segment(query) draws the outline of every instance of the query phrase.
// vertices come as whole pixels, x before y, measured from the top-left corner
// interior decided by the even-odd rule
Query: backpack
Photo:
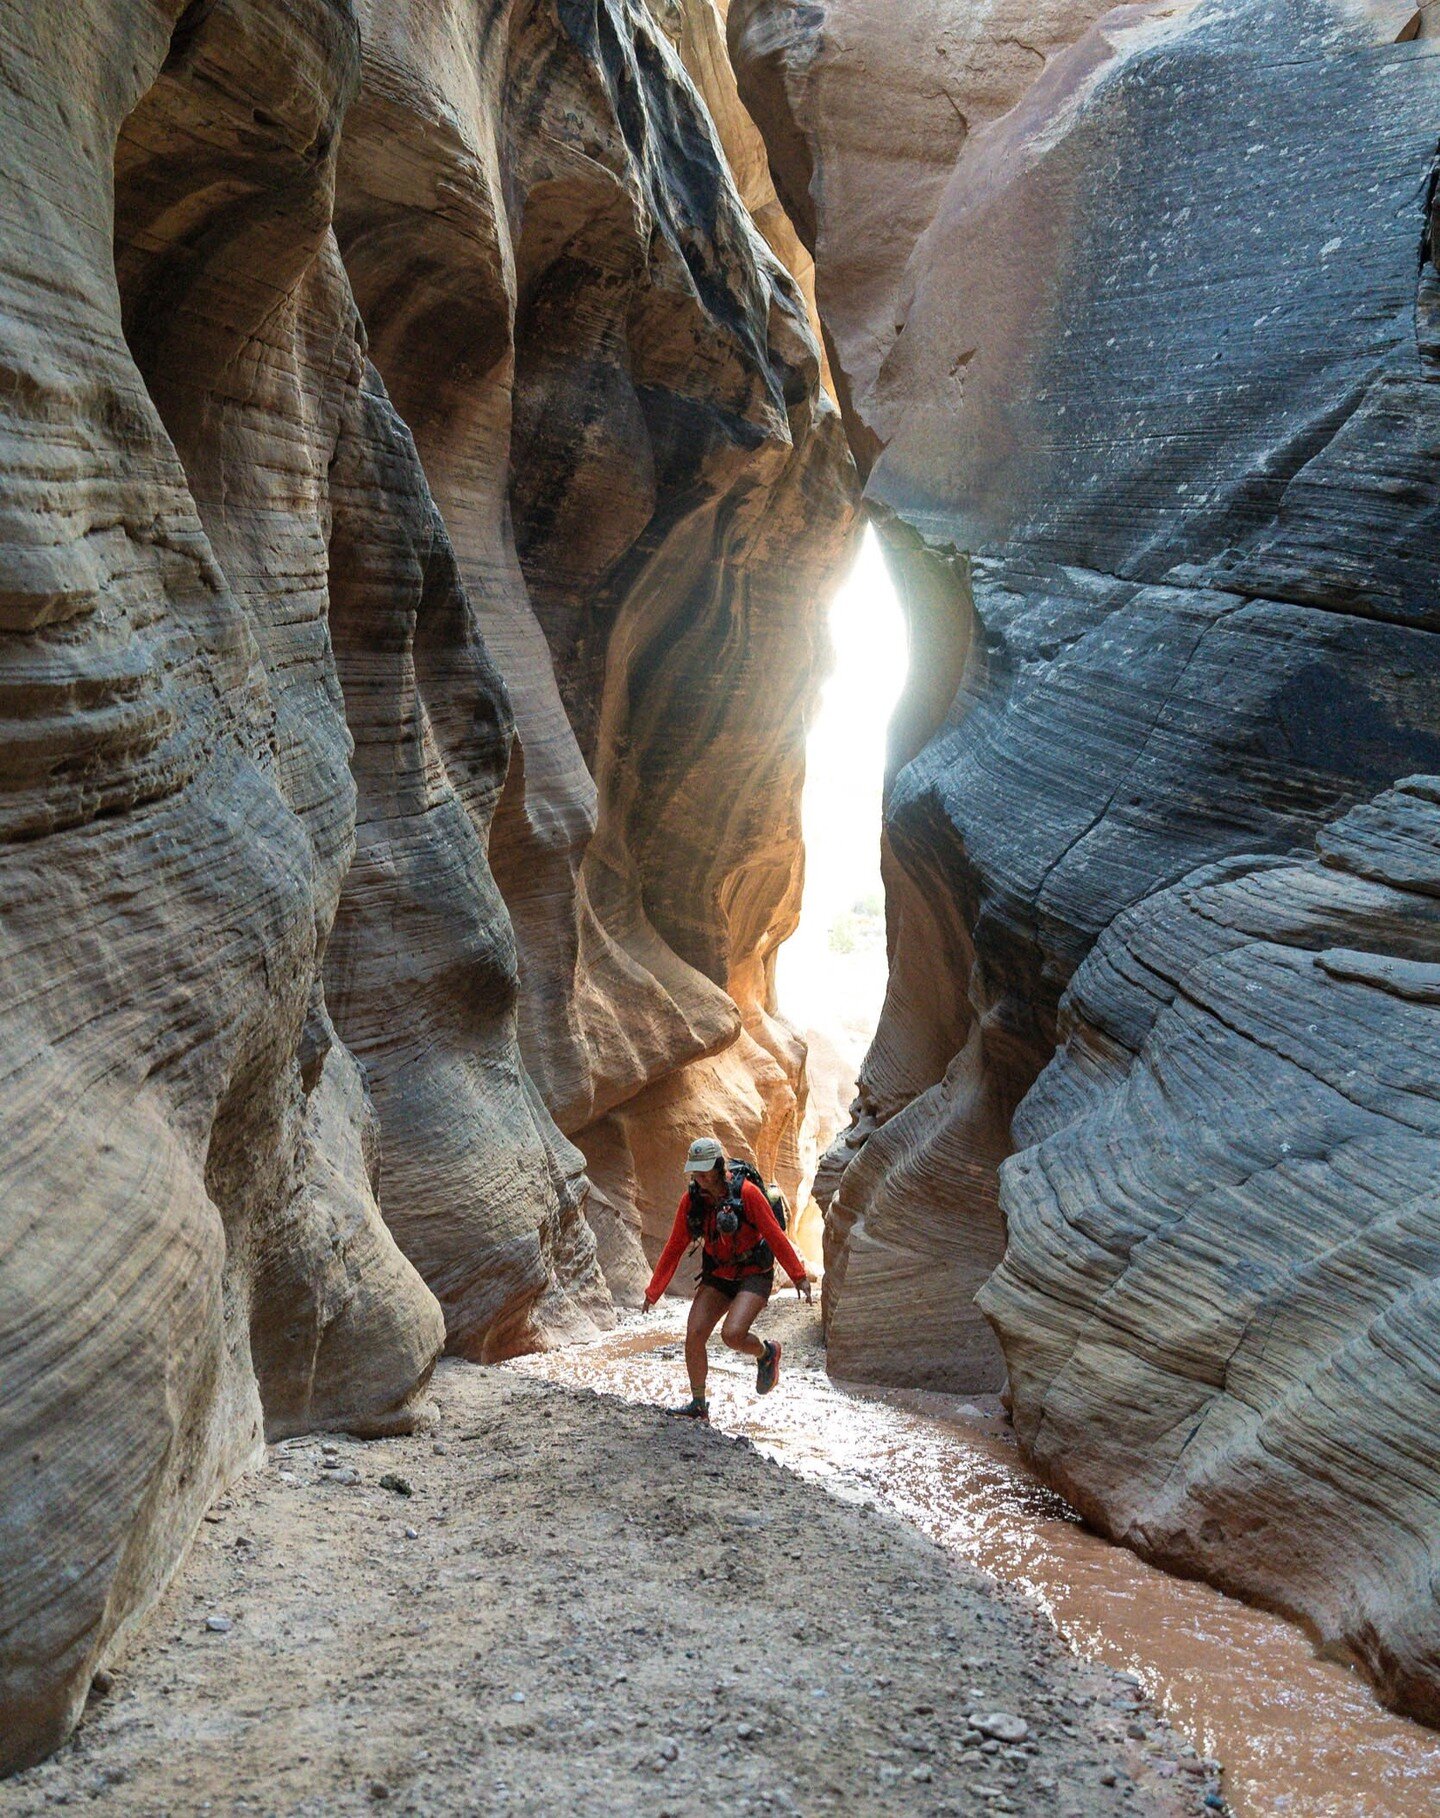
[[[753,1165],[742,1160],[733,1160],[728,1165],[728,1193],[717,1212],[727,1205],[740,1209],[743,1183],[748,1182],[758,1188],[765,1197],[781,1230],[788,1230],[788,1204],[776,1183],[766,1184],[759,1172]],[[689,1188],[689,1206],[687,1212],[687,1228],[692,1239],[702,1238],[705,1229],[706,1207],[701,1199],[696,1184],[692,1181]],[[768,1251],[769,1247],[762,1241],[755,1249]]]
[[[758,1188],[766,1198],[781,1230],[785,1232],[788,1228],[788,1205],[784,1195],[776,1183],[772,1182],[767,1185],[756,1168],[743,1160],[730,1163],[731,1197],[739,1199],[741,1181],[747,1180]]]

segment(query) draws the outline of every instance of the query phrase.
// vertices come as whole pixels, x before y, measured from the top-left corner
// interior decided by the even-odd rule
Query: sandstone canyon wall
[[[728,25],[742,93],[767,133],[778,191],[809,242],[837,388],[911,622],[914,677],[894,732],[885,829],[893,983],[850,1128],[827,1162],[831,1365],[847,1375],[979,1390],[1008,1384],[1029,1452],[1098,1525],[1159,1559],[1298,1612],[1407,1710],[1440,1719],[1437,1309],[1435,879],[1440,703],[1435,533],[1440,460],[1432,225],[1440,59],[1423,11],[1373,0],[1205,0],[1120,6],[930,0],[903,15],[882,0],[732,0]]]
[[[6,1088],[0,1113],[0,1769],[52,1748],[82,1706],[92,1669],[154,1598],[215,1489],[273,1435],[324,1424],[377,1433],[409,1424],[441,1346],[487,1358],[594,1329],[641,1278],[641,1220],[672,1194],[676,1146],[702,1118],[775,1167],[795,1145],[804,1054],[773,1011],[772,959],[799,906],[798,800],[806,716],[823,651],[818,612],[854,520],[851,466],[798,287],[755,228],[669,35],[633,0],[480,0],[352,7],[343,0],[55,0],[0,18],[1,611],[4,637],[0,924]]]

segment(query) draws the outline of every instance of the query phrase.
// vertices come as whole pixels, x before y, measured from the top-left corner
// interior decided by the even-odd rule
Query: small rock
[[[415,1527],[407,1525],[404,1530],[404,1534],[405,1538],[413,1540],[419,1537],[419,1531]]]
[[[511,1696],[511,1702],[517,1704],[524,1704],[526,1701],[526,1694],[522,1691],[515,1691]]]
[[[1013,1744],[1025,1740],[1030,1732],[1030,1726],[1026,1721],[1008,1712],[996,1711],[987,1713],[981,1712],[972,1713],[969,1718],[970,1725],[984,1735],[1000,1742]]]
[[[379,1487],[402,1497],[410,1498],[413,1494],[412,1486],[406,1478],[398,1474],[388,1472],[379,1477]]]
[[[338,1458],[339,1454],[339,1450],[338,1445],[331,1443],[324,1443],[321,1447],[321,1453],[323,1458]]]
[[[369,1789],[370,1797],[376,1801],[387,1801],[391,1795],[389,1786],[385,1782],[377,1780],[371,1783]]]
[[[100,1668],[92,1675],[91,1688],[92,1694],[98,1698],[107,1697],[112,1690],[114,1682],[112,1674],[108,1669]]]
[[[1100,1776],[1100,1782],[1103,1786],[1112,1787],[1116,1785],[1118,1781],[1118,1776],[1115,1770],[1111,1769],[1106,1769]]]
[[[233,1622],[229,1617],[222,1614],[214,1614],[207,1617],[205,1621],[206,1630],[213,1633],[222,1634],[230,1632],[233,1628]]]
[[[1126,1724],[1125,1733],[1128,1738],[1135,1740],[1144,1740],[1148,1733],[1144,1724],[1133,1720]]]
[[[735,1733],[740,1740],[750,1740],[754,1734],[754,1730],[752,1725],[746,1722],[737,1724]]]
[[[663,1742],[660,1749],[660,1756],[668,1763],[672,1763],[678,1759],[679,1751],[678,1744],[672,1739],[667,1738]]]
[[[933,1777],[932,1770],[929,1765],[923,1763],[912,1769],[910,1777],[914,1781],[920,1783],[929,1783]]]
[[[435,1455],[443,1456],[448,1455],[449,1449],[447,1442],[440,1440],[436,1440],[432,1446],[432,1450]]]
[[[334,1472],[330,1479],[334,1483],[346,1486],[356,1485],[360,1480],[359,1473],[352,1468],[346,1467]]]

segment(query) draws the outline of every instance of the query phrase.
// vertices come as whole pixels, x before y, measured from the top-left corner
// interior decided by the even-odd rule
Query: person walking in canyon
[[[718,1323],[726,1346],[757,1359],[756,1387],[759,1394],[768,1394],[778,1382],[782,1348],[779,1340],[761,1340],[750,1329],[773,1291],[775,1265],[778,1259],[807,1303],[814,1299],[805,1264],[790,1242],[769,1198],[745,1163],[728,1162],[722,1145],[713,1137],[698,1137],[691,1145],[684,1168],[689,1182],[678,1206],[672,1230],[645,1293],[644,1310],[648,1313],[667,1289],[686,1249],[697,1240],[701,1243],[701,1271],[687,1326],[685,1356],[691,1391],[691,1402],[671,1411],[684,1417],[708,1421],[708,1342]]]

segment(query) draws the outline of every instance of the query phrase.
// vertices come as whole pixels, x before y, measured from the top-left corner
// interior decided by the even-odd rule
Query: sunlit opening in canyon
[[[830,616],[835,661],[808,742],[803,818],[807,870],[800,928],[778,957],[777,988],[782,1013],[812,1037],[812,1082],[849,1091],[841,1073],[853,1080],[880,1015],[886,984],[885,923],[880,867],[880,833],[887,725],[905,682],[908,660],[906,624],[875,532],[867,529],[852,573],[835,597]]]

